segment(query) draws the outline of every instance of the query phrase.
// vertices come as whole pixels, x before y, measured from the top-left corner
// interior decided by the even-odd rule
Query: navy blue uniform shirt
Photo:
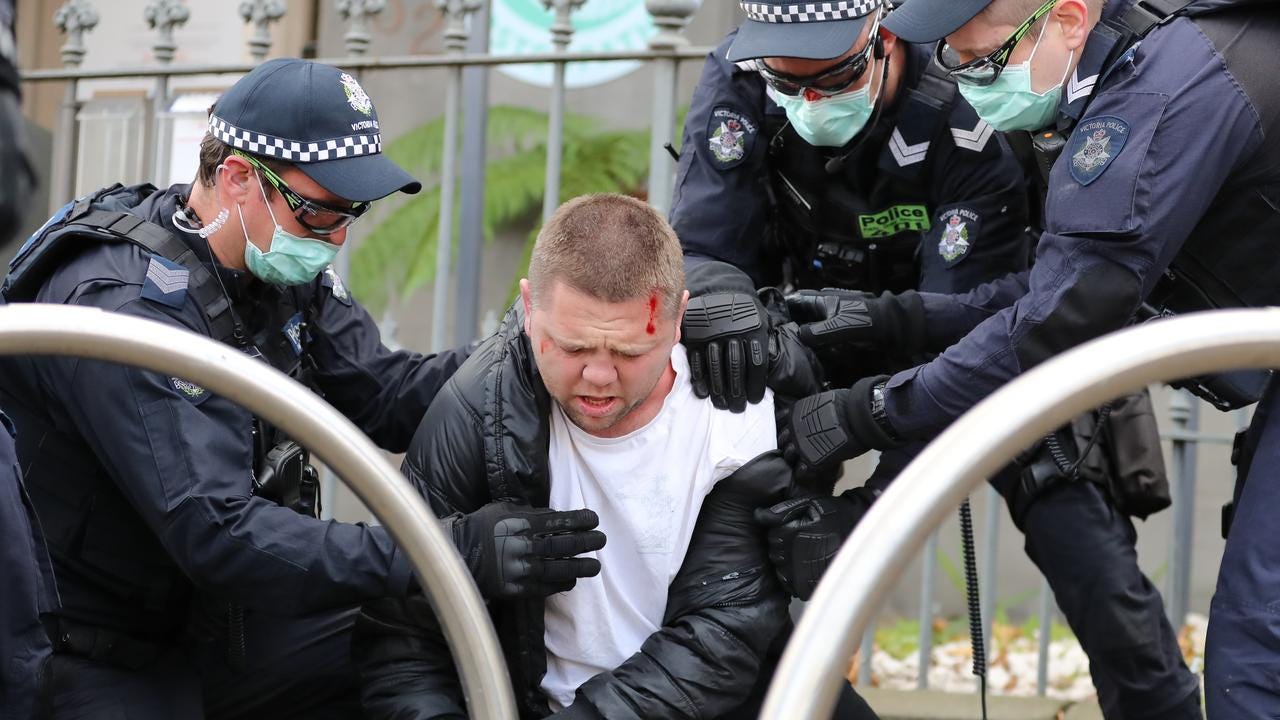
[[[1250,251],[1240,242],[1221,243],[1227,228],[1239,235],[1274,225],[1280,168],[1266,166],[1263,141],[1270,110],[1260,113],[1241,81],[1268,57],[1242,58],[1229,70],[1223,55],[1247,48],[1217,48],[1197,22],[1182,17],[1158,28],[1108,69],[1099,66],[1108,41],[1096,31],[1090,35],[1081,64],[1064,89],[1063,113],[1068,120],[1079,118],[1050,174],[1044,231],[1030,273],[992,284],[958,298],[925,297],[930,324],[964,317],[968,323],[987,316],[974,330],[930,363],[893,375],[885,391],[886,409],[894,429],[905,438],[928,438],[1019,373],[1068,348],[1124,326],[1177,254],[1189,255],[1241,289],[1241,304],[1270,304],[1280,300],[1274,279],[1261,284],[1249,275],[1276,264],[1274,239]],[[1244,39],[1253,43],[1270,31],[1263,24]],[[1257,212],[1260,224],[1246,221],[1242,208]],[[1107,11],[1118,12],[1129,3],[1113,2]]]

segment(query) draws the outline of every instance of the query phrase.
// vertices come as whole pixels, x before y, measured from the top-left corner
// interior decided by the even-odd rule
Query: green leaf
[[[357,246],[352,256],[351,287],[375,313],[388,305],[393,296],[404,297],[433,280],[437,272],[436,261],[440,205],[439,177],[443,156],[444,118],[436,118],[400,136],[385,148],[387,155],[424,181],[423,193],[379,212],[380,221]],[[482,229],[486,242],[503,229],[537,221],[543,201],[549,119],[546,113],[527,108],[500,105],[489,108],[486,136],[488,155]],[[565,113],[559,201],[594,192],[641,193],[648,170],[648,131],[603,131],[597,118]],[[523,275],[536,233],[536,227],[524,249],[525,255],[518,278]]]

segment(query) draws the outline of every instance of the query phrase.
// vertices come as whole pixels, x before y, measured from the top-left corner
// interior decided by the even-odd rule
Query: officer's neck
[[[226,206],[221,203],[215,187],[208,187],[198,180],[193,183],[187,207],[198,216],[202,224],[207,226],[214,221],[225,206],[229,214],[221,228],[208,236],[208,242],[216,263],[224,267],[239,270],[245,270],[244,252],[246,239],[235,205]]]

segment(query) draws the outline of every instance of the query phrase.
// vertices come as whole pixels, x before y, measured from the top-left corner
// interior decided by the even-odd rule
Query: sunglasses
[[[958,81],[973,85],[985,86],[994,83],[1006,66],[1015,47],[1028,33],[1035,22],[1049,13],[1058,0],[1048,0],[1019,26],[999,48],[987,55],[965,62],[960,60],[959,54],[944,41],[937,43],[935,50],[935,63]]]
[[[238,150],[233,150],[234,154],[244,159],[263,175],[267,180],[281,195],[297,220],[304,228],[317,235],[325,236],[333,234],[347,227],[371,208],[370,202],[356,202],[349,206],[339,206],[306,198],[291,189],[280,176],[253,157]]]
[[[817,74],[808,76],[794,76],[779,72],[769,67],[763,59],[748,61],[751,67],[745,68],[758,72],[773,90],[783,95],[793,97],[798,96],[807,91],[822,97],[831,97],[845,92],[865,74],[877,42],[882,10],[876,10],[877,14],[870,32],[867,45],[862,51]]]

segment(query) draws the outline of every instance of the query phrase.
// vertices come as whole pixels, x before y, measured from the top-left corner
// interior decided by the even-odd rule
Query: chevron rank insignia
[[[151,258],[141,292],[141,297],[178,309],[182,308],[186,300],[189,281],[189,271],[179,264],[154,254]]]

